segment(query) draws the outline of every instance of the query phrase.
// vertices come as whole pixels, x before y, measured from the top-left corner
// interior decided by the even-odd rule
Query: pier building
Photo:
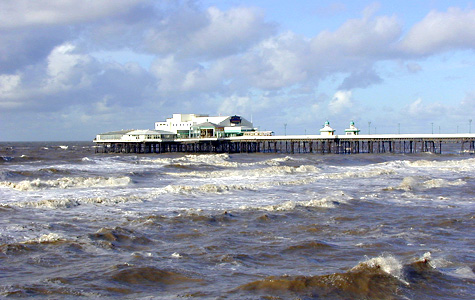
[[[353,121],[351,121],[350,124],[349,128],[345,129],[345,135],[358,135],[360,131],[359,129],[355,127],[355,125]]]
[[[335,134],[335,130],[331,127],[329,121],[326,121],[323,128],[321,129],[320,130],[320,134],[324,136],[333,136]]]
[[[155,129],[172,132],[176,134],[178,138],[196,138],[201,137],[205,138],[214,137],[220,137],[241,136],[249,132],[253,132],[257,131],[251,122],[240,116],[211,116],[203,114],[173,114],[172,118],[167,118],[166,121],[155,123]]]
[[[450,148],[460,147],[459,153],[466,153],[475,154],[475,134],[372,134],[360,135],[360,130],[355,127],[354,122],[350,122],[350,127],[345,130],[345,135],[335,135],[335,131],[327,120],[319,135],[294,135],[274,136],[272,131],[258,131],[252,123],[239,116],[210,117],[206,115],[186,114],[175,114],[165,122],[156,122],[154,130],[126,130],[114,131],[98,134],[94,140],[97,146],[95,151],[103,153],[164,153],[175,152],[198,153],[309,153],[332,154],[381,153],[442,153],[444,149],[449,149],[446,145],[451,144]]]

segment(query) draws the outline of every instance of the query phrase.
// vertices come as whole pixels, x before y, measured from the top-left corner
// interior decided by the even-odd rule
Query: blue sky
[[[154,121],[163,121],[174,113],[238,114],[254,121],[255,126],[283,135],[285,123],[287,134],[317,133],[327,119],[340,135],[352,120],[366,134],[371,121],[371,133],[452,133],[469,131],[469,120],[475,117],[475,8],[472,1],[216,1],[98,0],[86,3],[74,0],[52,1],[3,0],[0,6],[0,141],[64,140],[92,140],[96,134],[112,130],[153,128]]]

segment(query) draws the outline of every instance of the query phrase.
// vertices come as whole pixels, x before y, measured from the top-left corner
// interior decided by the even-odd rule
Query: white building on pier
[[[331,127],[329,121],[326,121],[323,128],[319,130],[321,135],[332,136],[335,134],[335,130]]]
[[[172,118],[168,118],[163,122],[155,122],[155,130],[159,130],[172,132],[176,134],[178,138],[217,137],[239,136],[258,131],[253,127],[253,123],[237,115],[231,116],[212,116],[200,114],[173,114]]]
[[[350,124],[349,128],[345,129],[345,135],[358,135],[360,131],[359,129],[355,127],[355,125],[353,121],[351,121]]]

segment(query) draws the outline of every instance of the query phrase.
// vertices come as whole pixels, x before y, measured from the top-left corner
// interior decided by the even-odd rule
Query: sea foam
[[[65,177],[49,180],[33,179],[35,180],[25,180],[17,182],[4,181],[0,182],[0,186],[7,187],[21,191],[27,191],[45,189],[65,189],[78,188],[101,187],[124,186],[128,185],[131,181],[130,177]]]

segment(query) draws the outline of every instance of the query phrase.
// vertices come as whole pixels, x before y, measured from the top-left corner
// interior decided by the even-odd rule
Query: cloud
[[[238,113],[238,114],[242,112],[251,113],[252,100],[249,96],[242,97],[236,96],[238,95],[234,95],[232,96],[227,98],[223,101],[218,110],[218,113],[223,114],[231,114]]]
[[[117,105],[122,107],[137,106],[145,100],[151,98],[155,89],[153,77],[137,64],[132,63],[123,65],[115,63],[100,63],[89,55],[77,53],[74,45],[67,43],[53,49],[47,58],[45,64],[36,65],[31,73],[21,73],[14,75],[0,75],[0,107],[5,110],[14,109],[45,111],[57,111],[70,106],[84,105],[91,108],[98,103],[102,105]],[[15,102],[14,107],[9,103]]]
[[[275,25],[265,22],[263,14],[256,9],[242,7],[232,8],[227,11],[222,11],[215,7],[210,7],[204,12],[192,7],[185,6],[181,9],[172,13],[164,19],[147,33],[145,41],[148,51],[158,54],[165,55],[173,54],[179,57],[195,56],[206,59],[213,59],[242,52],[266,37],[268,37],[275,32]]]
[[[352,107],[352,103],[351,99],[352,97],[352,92],[350,91],[345,91],[341,90],[336,92],[328,105],[329,111],[333,114],[337,114],[348,108]]]
[[[320,33],[312,39],[311,44],[313,52],[321,57],[327,58],[326,64],[335,63],[338,67],[341,63],[348,64],[350,61],[354,63],[371,61],[391,56],[393,49],[402,32],[402,26],[395,16],[390,17],[386,16],[374,17],[366,16],[366,18],[349,20],[334,32],[324,31]],[[332,58],[342,58],[341,62]]]
[[[454,49],[475,49],[475,10],[463,10],[459,8],[450,8],[445,12],[431,11],[423,20],[412,27],[402,41],[401,46],[402,51],[410,54],[419,55],[430,55]]]
[[[344,79],[342,83],[338,89],[349,90],[356,88],[365,88],[373,84],[377,84],[383,81],[381,77],[372,69],[366,70],[367,69],[359,71],[354,72]]]
[[[419,119],[428,120],[434,120],[439,117],[445,117],[453,112],[454,108],[450,106],[444,105],[438,102],[428,104],[424,104],[422,98],[418,98],[413,102],[406,106],[402,111],[403,114],[411,117],[415,117]]]
[[[41,63],[50,53],[54,48],[62,44],[73,41],[78,45],[81,40],[85,45],[85,50],[95,47],[99,44],[106,45],[108,40],[116,40],[115,45],[122,41],[122,47],[133,44],[138,45],[143,44],[130,37],[142,36],[139,30],[144,30],[144,27],[132,26],[133,16],[140,14],[142,18],[135,18],[135,23],[144,24],[144,8],[150,0],[101,0],[84,2],[71,0],[59,1],[40,0],[36,1],[22,0],[5,0],[0,2],[0,58],[0,70],[4,72],[13,73],[33,64]],[[108,26],[115,28],[114,34],[110,31],[100,36],[95,41],[90,38]],[[130,31],[130,27],[135,30],[128,36],[129,42],[125,43],[125,33]],[[97,43],[91,46],[91,41]]]
[[[0,18],[2,21],[0,24],[0,29],[6,29],[30,27],[34,26],[57,25],[71,24],[93,20],[127,12],[130,9],[140,3],[149,2],[142,0],[99,0],[84,2],[72,0],[53,1],[45,0],[37,0],[33,1],[27,0],[2,0],[0,3]]]
[[[203,7],[200,1],[102,0],[93,1],[87,5],[74,0],[56,1],[4,0],[0,5],[0,110],[18,114],[42,112],[46,115],[59,113],[77,120],[98,120],[93,117],[98,115],[103,121],[115,114],[125,122],[130,122],[124,111],[159,111],[161,119],[179,111],[211,113],[232,113],[236,110],[257,113],[270,122],[277,116],[286,122],[306,120],[314,120],[317,114],[350,114],[345,109],[353,105],[352,91],[384,83],[389,79],[385,75],[398,76],[385,67],[386,62],[398,62],[419,77],[423,72],[418,59],[450,50],[473,49],[475,45],[475,10],[452,8],[444,12],[432,11],[412,27],[405,29],[400,18],[394,15],[378,15],[379,5],[368,6],[359,17],[347,20],[335,29],[317,32],[312,36],[299,35],[289,30],[278,30],[278,24],[269,22],[264,9],[243,6],[227,8]],[[420,98],[405,107],[408,116],[414,116],[427,112],[433,115],[439,115],[449,108],[451,113],[456,112],[455,108],[438,103],[423,103]],[[103,61],[92,53],[122,51],[130,54],[130,63],[120,63],[111,59]],[[327,8],[335,12],[348,9],[343,5],[336,4]],[[154,58],[139,65],[137,54]],[[470,107],[473,97],[466,97],[464,104]]]

